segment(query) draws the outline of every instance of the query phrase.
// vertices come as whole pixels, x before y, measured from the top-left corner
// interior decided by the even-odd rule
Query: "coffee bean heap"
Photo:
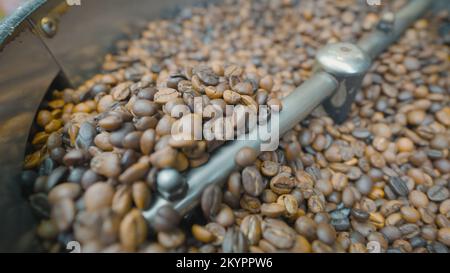
[[[193,97],[201,97],[203,106],[237,104],[252,108],[258,105],[281,105],[280,100],[311,75],[316,51],[326,43],[341,41],[353,42],[372,29],[379,18],[365,6],[348,1],[284,1],[226,1],[221,5],[186,9],[171,21],[163,20],[150,22],[139,39],[119,42],[117,54],[106,56],[102,72],[75,89],[54,91],[38,112],[30,140],[30,152],[26,158],[22,182],[33,209],[41,221],[37,228],[37,234],[45,251],[62,251],[68,241],[78,240],[85,252],[139,251],[144,252],[368,252],[375,241],[383,252],[447,252],[450,245],[450,162],[449,158],[450,112],[449,47],[430,30],[448,14],[442,13],[419,21],[405,33],[404,37],[379,57],[366,77],[346,122],[339,125],[318,109],[282,137],[278,150],[257,155],[251,148],[243,148],[234,159],[241,168],[231,174],[223,187],[211,186],[204,191],[200,204],[201,218],[186,228],[177,212],[169,206],[161,208],[154,220],[155,231],[150,230],[141,214],[150,204],[155,188],[155,176],[160,168],[171,167],[181,171],[206,163],[211,152],[221,145],[222,141],[175,141],[170,134],[171,126],[181,120],[170,112],[175,105],[187,105],[189,119],[208,119],[193,112]]]

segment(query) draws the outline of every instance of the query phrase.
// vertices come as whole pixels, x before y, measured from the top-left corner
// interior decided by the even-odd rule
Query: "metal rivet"
[[[157,189],[160,194],[165,198],[172,201],[173,200],[181,198],[186,192],[187,188],[187,184],[184,178],[177,170],[173,169],[164,169],[159,172],[157,176]]]
[[[49,17],[45,17],[41,19],[40,26],[42,30],[48,38],[50,38],[54,36],[56,34],[57,30],[57,24],[55,20],[53,18]]]

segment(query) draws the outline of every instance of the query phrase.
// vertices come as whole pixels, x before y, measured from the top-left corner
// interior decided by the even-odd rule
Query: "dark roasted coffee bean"
[[[366,222],[369,218],[369,213],[360,209],[356,209],[354,207],[351,211],[351,214],[355,219],[356,220],[360,222]]]
[[[51,206],[48,200],[48,198],[46,194],[41,193],[37,193],[30,196],[30,205],[32,210],[39,218],[43,218],[48,219],[50,216]]]
[[[78,134],[76,138],[76,146],[81,149],[86,149],[93,145],[94,139],[96,132],[95,128],[92,124],[88,122],[83,122],[85,123],[82,123],[79,129]]]
[[[345,231],[349,229],[351,225],[350,226],[350,222],[348,218],[344,218],[346,219],[332,219],[330,223],[334,228],[337,231],[342,232],[340,231]]]
[[[181,220],[181,217],[177,211],[171,206],[170,205],[166,205],[166,206],[161,207],[158,211],[153,221],[153,225],[156,231],[169,231],[173,230],[178,227],[179,224]]]
[[[449,251],[448,247],[443,244],[439,242],[433,242],[430,244],[428,244],[427,249],[428,249],[430,253],[449,253]]]
[[[63,166],[60,166],[53,170],[50,175],[49,175],[47,180],[46,191],[50,191],[56,185],[64,180],[68,174],[68,168]]]
[[[210,218],[215,217],[219,211],[222,200],[222,193],[221,189],[217,186],[213,184],[209,186],[203,191],[201,199],[201,207],[205,217]]]
[[[407,187],[405,182],[399,177],[390,177],[388,183],[388,184],[394,192],[398,195],[403,196],[407,196],[409,192],[408,187]]]
[[[142,99],[135,101],[133,107],[133,113],[138,116],[141,117],[148,116],[152,116],[158,112],[159,106],[154,102],[147,100]]]
[[[122,147],[122,142],[124,138],[126,135],[134,130],[134,126],[130,123],[124,123],[120,129],[115,131],[114,132],[110,134],[110,136],[109,140],[111,144],[117,147]]]

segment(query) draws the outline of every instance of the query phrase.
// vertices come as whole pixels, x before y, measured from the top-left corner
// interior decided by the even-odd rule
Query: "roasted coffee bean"
[[[86,191],[84,198],[85,206],[88,211],[93,211],[103,209],[111,206],[114,194],[114,190],[112,186],[106,183],[98,182],[89,187]]]
[[[390,177],[388,183],[389,187],[398,195],[403,196],[407,196],[409,192],[408,187],[407,187],[405,182],[399,177]]]
[[[38,193],[30,196],[30,205],[33,212],[35,214],[40,218],[44,218],[47,219],[50,217],[51,207],[47,195],[43,193]]]
[[[247,251],[248,249],[248,243],[247,239],[243,233],[238,229],[234,227],[230,227],[226,232],[226,233],[223,240],[222,247],[224,253],[242,253]]]
[[[354,207],[351,211],[351,215],[355,218],[354,219],[360,222],[366,222],[369,218],[369,213],[360,209],[356,209]]]
[[[120,237],[120,241],[123,247],[128,250],[135,250],[138,246],[144,242],[147,236],[147,224],[140,211],[136,209],[133,209],[126,215],[120,224],[120,231],[119,235]]]
[[[270,181],[270,186],[271,190],[278,194],[283,194],[290,193],[292,189],[293,189],[295,185],[295,181],[293,177],[286,173],[280,173],[272,178]]]
[[[237,153],[235,157],[235,161],[239,166],[244,167],[251,165],[256,160],[257,156],[257,152],[253,148],[247,147],[243,147],[245,148],[240,149],[238,153]]]
[[[179,224],[181,220],[181,216],[179,214],[172,206],[168,205],[161,207],[158,211],[154,219],[153,224],[155,230],[160,231],[165,231],[165,232],[173,230],[178,227]]]
[[[204,66],[200,66],[195,69],[194,70],[195,75],[197,75],[202,82],[207,85],[211,85],[213,86],[218,84],[219,82],[219,78],[210,67]]]
[[[123,122],[121,117],[117,115],[110,115],[100,120],[98,124],[102,129],[109,131],[113,131],[121,127]]]
[[[95,172],[101,175],[103,175],[110,178],[114,178],[118,176],[119,176],[121,170],[120,165],[120,161],[118,155],[114,153],[106,152],[98,155],[92,158],[90,165],[91,169]]]
[[[224,99],[226,103],[231,104],[236,104],[240,101],[241,97],[239,94],[239,93],[229,90],[225,90],[223,94],[223,99]]]
[[[262,177],[260,173],[256,167],[250,166],[251,167],[246,167],[242,172],[242,184],[245,191],[248,194],[255,197],[259,196],[261,194],[265,187]]]
[[[140,148],[141,152],[145,155],[149,155],[153,150],[156,140],[156,133],[154,129],[149,129],[145,131],[144,132],[140,139]]]
[[[118,177],[119,181],[126,184],[130,184],[136,181],[143,179],[147,173],[149,169],[149,164],[145,162],[139,162],[134,164],[128,168]]]
[[[137,182],[132,184],[132,195],[135,206],[139,209],[144,210],[148,208],[151,200],[151,195],[150,190],[145,182]]]
[[[61,166],[53,170],[47,179],[47,183],[45,189],[47,192],[49,191],[59,183],[63,181],[61,180],[64,180],[68,173],[68,171],[67,167]]]
[[[401,209],[401,213],[404,220],[410,223],[415,223],[420,220],[420,215],[418,211],[415,208],[411,207],[402,207]]]
[[[229,206],[223,205],[220,209],[217,214],[214,218],[215,221],[221,225],[225,227],[227,227],[233,225],[235,221],[235,218],[233,212]]]
[[[177,151],[174,149],[170,147],[166,147],[153,153],[150,157],[150,161],[152,165],[158,168],[163,168],[172,167],[176,164],[177,156]]]
[[[51,204],[55,204],[56,203],[60,200],[67,198],[68,199],[75,200],[81,193],[81,188],[79,184],[73,183],[63,183],[58,185],[51,190],[48,195],[48,200]]]
[[[437,239],[442,243],[446,245],[446,246],[450,246],[450,228],[446,227],[447,228],[442,228],[439,230],[437,235],[438,235]]]
[[[74,202],[69,198],[64,198],[59,200],[54,204],[52,209],[51,216],[60,232],[67,231],[71,226],[75,218],[76,210]]]
[[[276,247],[280,249],[286,249],[290,248],[294,245],[296,236],[295,231],[284,222],[279,220],[274,219],[266,218],[262,224],[263,232],[263,238],[272,244]]]
[[[428,198],[433,201],[438,202],[444,201],[445,200],[449,198],[450,194],[449,190],[442,186],[436,185],[428,189],[427,194]]]
[[[429,202],[427,195],[420,191],[416,190],[412,191],[411,191],[409,195],[409,200],[411,204],[417,208],[424,208],[428,206]]]
[[[196,224],[195,223],[192,227],[192,233],[196,240],[197,240],[203,243],[209,243],[214,240],[214,234],[207,229],[206,228]]]
[[[133,113],[137,116],[141,117],[148,116],[152,116],[158,112],[159,106],[154,102],[148,100],[142,99],[135,101],[133,107]]]
[[[317,234],[317,238],[323,242],[329,245],[331,245],[335,242],[336,236],[336,232],[334,228],[330,225],[325,223],[322,223],[318,224],[316,232]]]
[[[168,88],[159,88],[157,93],[155,93],[154,98],[154,102],[159,103],[157,104],[162,104],[166,103],[171,100],[174,99],[178,98],[180,95],[180,94],[176,89]]]
[[[262,235],[261,218],[255,215],[247,215],[242,221],[240,227],[241,232],[246,236],[248,241],[250,245],[257,245]]]
[[[66,166],[71,166],[80,165],[84,163],[84,162],[87,158],[85,151],[81,150],[72,150],[65,154],[64,158],[63,156],[63,161]]]
[[[261,205],[261,213],[262,215],[274,218],[276,218],[284,214],[286,209],[285,208],[283,205],[275,203],[271,203],[269,204],[265,203]]]
[[[271,161],[263,161],[261,165],[261,173],[266,176],[272,177],[278,174],[280,165],[275,162]]]
[[[130,211],[132,206],[132,193],[130,187],[126,185],[122,186],[123,187],[118,188],[114,194],[112,201],[112,210],[119,215],[124,215]]]
[[[221,190],[218,186],[214,185],[210,185],[203,191],[201,199],[201,207],[205,217],[210,218],[215,217],[219,211],[222,200],[222,194]]]
[[[308,240],[312,240],[316,237],[316,233],[317,225],[315,221],[310,218],[306,216],[301,216],[296,220],[295,224],[295,228],[297,232],[301,235],[306,237]]]
[[[85,123],[82,123],[79,129],[78,134],[76,138],[76,146],[81,149],[86,149],[93,145],[94,138],[96,134],[96,132],[95,128],[92,124],[88,122],[83,122]]]

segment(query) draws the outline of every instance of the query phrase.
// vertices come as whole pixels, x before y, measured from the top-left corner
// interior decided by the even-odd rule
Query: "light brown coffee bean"
[[[86,191],[84,195],[84,201],[87,211],[93,211],[103,209],[111,206],[114,193],[114,188],[110,185],[106,183],[102,182],[98,182],[89,187]]]
[[[125,170],[119,177],[119,181],[126,184],[130,184],[134,182],[142,179],[147,173],[149,169],[149,164],[146,162],[139,162],[134,164]]]
[[[240,225],[240,229],[242,233],[246,236],[250,245],[257,245],[262,236],[261,218],[259,216],[255,215],[249,215],[245,217],[244,218]]]
[[[283,205],[276,203],[271,203],[269,204],[265,203],[261,205],[261,213],[262,215],[274,218],[276,218],[284,214],[286,210],[286,209]]]
[[[124,215],[130,211],[132,206],[132,195],[130,187],[127,185],[122,185],[122,186],[118,188],[114,194],[112,201],[112,210],[119,215]]]
[[[151,195],[150,190],[145,182],[137,182],[132,184],[132,195],[135,206],[139,209],[144,210],[148,208],[150,204],[151,199]]]
[[[117,154],[110,152],[106,152],[97,155],[93,157],[90,163],[90,166],[93,171],[101,175],[103,175],[107,177],[112,178],[118,177],[121,171],[119,158]]]
[[[120,224],[120,231],[119,235],[121,244],[125,249],[131,251],[135,250],[138,246],[144,242],[147,237],[147,224],[141,213],[138,209],[133,209],[126,215]]]
[[[52,209],[51,216],[59,231],[62,232],[67,231],[71,226],[75,218],[76,212],[75,204],[74,203],[71,199],[67,198],[64,198],[59,200],[54,204]]]
[[[252,196],[256,197],[260,195],[264,189],[265,187],[262,177],[257,168],[253,166],[249,166],[251,167],[246,167],[242,172],[242,185],[246,193]]]
[[[212,242],[214,239],[214,235],[209,230],[202,226],[195,224],[192,227],[192,233],[196,240],[206,244]]]
[[[270,187],[272,191],[278,194],[283,194],[290,193],[292,189],[293,189],[295,185],[295,181],[293,177],[286,173],[280,173],[272,178],[270,181]]]
[[[81,187],[79,184],[73,183],[63,183],[56,186],[50,191],[48,195],[48,199],[51,204],[56,204],[59,200],[67,198],[73,200],[74,200],[80,196],[81,192]]]

